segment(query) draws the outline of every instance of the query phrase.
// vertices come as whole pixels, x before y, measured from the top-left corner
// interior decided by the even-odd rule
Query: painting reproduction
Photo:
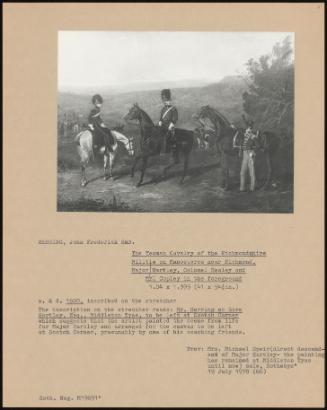
[[[282,32],[177,32],[59,31],[58,39],[57,160],[57,212],[116,212],[293,213],[294,148],[294,34]]]

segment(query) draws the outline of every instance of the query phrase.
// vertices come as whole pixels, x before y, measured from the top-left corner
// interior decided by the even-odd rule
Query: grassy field
[[[210,212],[232,212],[289,213],[293,211],[293,189],[291,176],[277,178],[275,188],[265,191],[260,189],[265,173],[263,159],[258,156],[257,171],[259,182],[259,188],[255,193],[238,194],[239,180],[240,158],[234,158],[232,173],[232,190],[227,192],[220,188],[221,174],[219,159],[215,153],[198,150],[191,153],[189,174],[181,186],[180,182],[182,164],[171,170],[166,179],[162,178],[163,169],[171,160],[169,155],[151,157],[142,187],[136,187],[139,176],[138,170],[134,178],[130,178],[130,171],[133,159],[127,156],[123,148],[119,148],[113,174],[113,179],[104,181],[102,177],[103,158],[99,157],[87,168],[88,183],[86,187],[80,187],[80,177],[79,160],[76,149],[76,145],[71,141],[66,141],[58,144],[58,185],[57,210],[64,212]]]
[[[293,155],[290,146],[281,148],[274,161],[276,171],[275,186],[268,191],[258,189],[255,193],[242,195],[237,193],[239,186],[240,158],[234,158],[231,171],[233,186],[231,191],[225,192],[219,187],[221,182],[221,172],[219,158],[212,150],[208,151],[194,150],[190,157],[189,174],[181,186],[179,182],[182,170],[182,164],[171,170],[166,179],[162,178],[163,169],[172,159],[167,155],[150,158],[143,185],[137,189],[139,171],[133,179],[129,176],[133,159],[128,157],[122,147],[118,150],[113,180],[103,181],[102,177],[103,157],[96,158],[87,169],[88,184],[83,189],[80,185],[80,166],[76,146],[71,138],[58,139],[58,211],[113,212],[267,212],[286,213],[293,212]],[[234,77],[227,77],[219,83],[197,88],[183,88],[172,90],[175,103],[179,111],[178,127],[193,129],[197,126],[192,116],[203,105],[210,104],[218,109],[237,125],[242,125],[242,93],[246,87],[241,79]],[[160,91],[152,90],[104,96],[103,119],[110,127],[123,123],[123,117],[128,111],[131,105],[136,102],[149,113],[154,121],[158,121],[158,116],[161,108]],[[59,93],[58,121],[62,120],[63,113],[70,110],[80,113],[83,119],[87,118],[87,114],[90,109],[90,96],[70,93]],[[267,173],[263,157],[259,153],[256,166],[259,189]],[[125,124],[124,133],[135,138],[136,144],[139,138],[139,129],[136,125]]]

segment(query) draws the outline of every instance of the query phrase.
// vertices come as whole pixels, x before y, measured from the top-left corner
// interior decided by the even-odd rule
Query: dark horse
[[[230,189],[230,161],[232,156],[236,156],[238,153],[234,146],[234,138],[237,132],[236,128],[230,124],[226,117],[213,108],[208,105],[201,107],[201,108],[197,116],[200,120],[205,118],[209,119],[212,124],[214,128],[216,139],[216,144],[217,148],[220,153],[220,163],[222,171],[223,180],[221,186],[227,190]]]
[[[236,140],[242,137],[245,130],[241,129],[237,129],[229,123],[225,116],[220,113],[215,109],[208,105],[201,107],[198,117],[203,119],[206,118],[210,120],[215,130],[217,147],[221,154],[221,165],[223,177],[223,186],[225,189],[229,189],[230,182],[229,173],[231,157],[237,155],[240,151],[240,145],[236,145]],[[258,149],[263,153],[267,169],[267,173],[262,188],[265,189],[269,187],[274,173],[273,161],[272,160],[280,145],[280,141],[277,135],[271,131],[260,131],[258,134]],[[244,122],[248,127],[248,122],[243,115]]]
[[[155,126],[149,115],[136,104],[134,104],[124,118],[127,121],[138,120],[139,122],[141,138],[140,143],[141,150],[140,154],[136,155],[131,172],[132,178],[134,175],[135,168],[139,160],[142,159],[142,166],[140,179],[137,185],[138,187],[142,184],[149,157],[159,155],[163,147],[163,141],[164,135],[161,127]],[[182,183],[187,173],[188,169],[189,156],[194,144],[194,138],[193,131],[177,128],[175,130],[175,135],[176,143],[171,149],[173,158],[173,162],[164,168],[164,178],[168,170],[169,169],[179,163],[179,155],[182,154],[184,158],[184,165],[181,183]]]

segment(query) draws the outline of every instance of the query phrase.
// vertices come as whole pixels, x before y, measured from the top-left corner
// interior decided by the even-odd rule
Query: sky
[[[244,72],[246,62],[251,58],[255,59],[264,54],[270,53],[274,44],[282,41],[288,34],[293,38],[293,33],[267,32],[143,32],[88,31],[59,31],[58,36],[58,87],[120,86],[131,83],[195,80],[207,82],[216,82],[228,75],[233,75]]]

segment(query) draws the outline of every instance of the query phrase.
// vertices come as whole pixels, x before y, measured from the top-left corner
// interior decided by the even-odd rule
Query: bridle
[[[132,154],[134,152],[133,139],[134,139],[133,137],[131,138],[127,136],[126,136],[128,140],[128,146],[127,150],[129,154]]]
[[[201,125],[204,128],[209,130],[213,132],[216,132],[216,130],[212,127],[207,124],[203,123],[205,118],[209,120],[214,127],[214,124],[210,116],[210,112],[209,114],[210,108],[208,107],[206,107],[202,109],[199,116],[198,121]]]

